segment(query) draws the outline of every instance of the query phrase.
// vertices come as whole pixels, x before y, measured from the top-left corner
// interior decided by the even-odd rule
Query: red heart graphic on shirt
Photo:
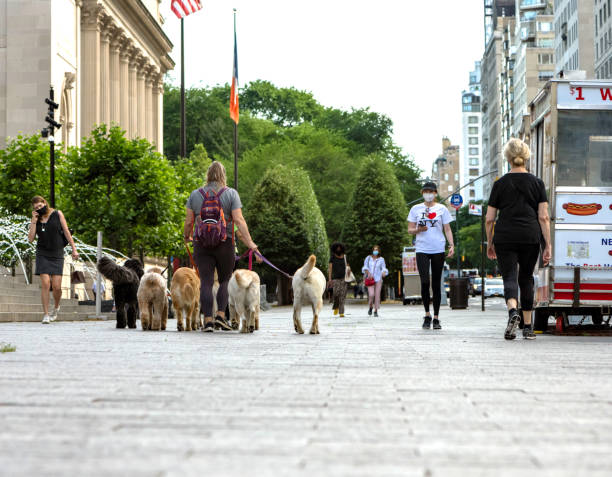
[[[428,214],[428,218],[430,219],[434,219],[435,218],[437,214],[434,212],[432,212]]]

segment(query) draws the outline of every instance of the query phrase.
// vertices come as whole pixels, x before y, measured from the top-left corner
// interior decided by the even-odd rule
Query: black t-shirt
[[[339,258],[332,254],[329,261],[332,265],[332,279],[345,279],[346,268],[344,256],[343,258]]]
[[[530,173],[507,173],[493,184],[488,204],[500,211],[495,227],[493,241],[495,243],[539,243],[542,234],[538,218],[538,209],[539,203],[548,202],[543,181]]]

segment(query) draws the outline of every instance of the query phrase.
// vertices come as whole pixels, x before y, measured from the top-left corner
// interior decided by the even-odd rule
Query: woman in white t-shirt
[[[454,253],[453,235],[449,223],[454,220],[445,206],[435,202],[437,187],[434,182],[426,182],[422,188],[424,203],[415,205],[411,208],[408,218],[409,225],[408,232],[416,235],[415,245],[417,265],[421,282],[421,293],[426,314],[424,318],[423,329],[430,329],[432,322],[430,311],[430,275],[429,271],[431,265],[431,286],[433,293],[433,304],[434,310],[433,329],[441,329],[439,317],[439,310],[441,299],[441,277],[445,258],[446,240],[449,244],[448,257],[452,257]]]

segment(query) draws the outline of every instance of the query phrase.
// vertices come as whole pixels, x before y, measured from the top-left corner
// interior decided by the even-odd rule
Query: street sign
[[[469,206],[469,215],[481,216],[482,214],[482,205],[470,203]]]
[[[451,204],[455,209],[459,209],[461,207],[463,203],[463,199],[461,195],[459,194],[453,194],[450,199]]]

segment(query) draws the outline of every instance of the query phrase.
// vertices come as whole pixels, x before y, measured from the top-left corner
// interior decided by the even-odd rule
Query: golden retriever
[[[292,284],[294,298],[293,311],[293,318],[295,331],[300,334],[304,333],[300,319],[302,306],[311,305],[313,312],[313,319],[309,334],[319,334],[318,319],[323,303],[322,297],[326,286],[326,280],[324,275],[319,269],[315,267],[316,261],[316,255],[311,255],[305,265],[296,271],[293,277]]]
[[[170,292],[172,300],[172,303],[177,321],[177,331],[196,331],[200,326],[201,321],[199,312],[200,292],[200,280],[196,273],[193,269],[186,267],[181,267],[173,274]],[[185,327],[183,323],[183,314],[185,318]]]
[[[142,330],[165,330],[166,328],[168,313],[168,302],[166,294],[166,281],[162,275],[159,268],[155,267],[148,270],[141,278],[137,294]]]
[[[241,319],[241,324],[240,333],[252,332],[259,329],[260,293],[260,278],[256,272],[244,269],[237,269],[233,274],[228,284],[228,296],[230,317],[233,329],[238,329],[238,320]]]

